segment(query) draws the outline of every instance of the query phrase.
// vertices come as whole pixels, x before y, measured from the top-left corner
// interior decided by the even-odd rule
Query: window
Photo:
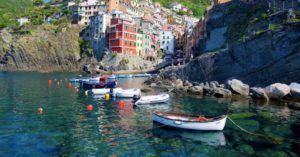
[[[136,46],[136,42],[134,42],[134,46]]]
[[[166,50],[168,50],[168,46],[167,45]]]
[[[165,41],[162,41],[162,44],[165,44]]]
[[[165,36],[163,36],[163,39],[165,39]]]
[[[127,27],[126,25],[125,30],[128,30],[128,26]]]
[[[128,44],[126,40],[125,43],[126,46]]]
[[[132,42],[130,40],[130,46],[132,46]]]

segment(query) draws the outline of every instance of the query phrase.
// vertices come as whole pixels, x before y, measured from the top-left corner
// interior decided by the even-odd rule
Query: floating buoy
[[[37,111],[39,115],[40,114],[43,114],[43,108],[41,107],[39,107]]]
[[[72,84],[70,83],[68,83],[68,89],[71,89],[72,88]]]
[[[110,94],[105,94],[105,100],[108,101],[110,100]]]
[[[48,86],[51,87],[52,85],[52,80],[48,80]]]
[[[90,113],[93,109],[93,105],[89,104],[87,107],[87,109]]]
[[[126,103],[122,100],[121,99],[118,103],[118,105],[119,109],[123,109],[125,104]]]
[[[79,89],[76,85],[74,88],[76,93],[79,92]]]
[[[88,90],[86,90],[85,93],[86,96],[88,96]]]

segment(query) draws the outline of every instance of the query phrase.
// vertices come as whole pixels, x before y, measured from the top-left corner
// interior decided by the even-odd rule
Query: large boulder
[[[193,85],[193,84],[186,80],[187,81],[184,81],[183,85],[188,87],[192,87]]]
[[[248,96],[249,94],[249,85],[245,84],[241,81],[236,79],[231,79],[233,80],[228,80],[226,84],[226,88],[230,90],[235,94],[243,95],[244,96]]]
[[[250,94],[253,99],[257,99],[269,101],[269,98],[267,94],[263,88],[255,87],[251,88],[250,89]]]
[[[181,79],[177,79],[175,82],[175,83],[176,88],[180,89],[178,88],[183,88],[183,81]]]
[[[214,96],[219,98],[230,97],[232,96],[232,92],[230,90],[221,88],[215,88],[214,91],[214,95],[213,93]]]
[[[193,94],[195,94],[202,95],[203,93],[203,87],[201,86],[194,86],[190,88],[189,87],[189,92]]]
[[[276,83],[274,84],[273,84],[269,86],[264,89],[267,94],[269,98],[274,99],[281,99],[286,96],[290,93],[290,87],[288,85],[280,83]]]
[[[292,83],[289,85],[291,94],[293,98],[298,99],[300,99],[300,84],[296,83]]]

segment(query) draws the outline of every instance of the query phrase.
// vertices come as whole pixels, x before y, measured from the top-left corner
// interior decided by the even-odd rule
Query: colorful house
[[[133,21],[119,18],[112,18],[111,21],[111,25],[109,31],[109,47],[110,51],[123,54],[130,55],[137,55],[136,46],[136,42],[137,30],[135,26]]]
[[[136,43],[136,48],[137,56],[143,56],[144,55],[143,48],[143,39],[142,41],[143,37],[143,34],[139,33],[137,33],[136,36],[136,41],[135,45]]]

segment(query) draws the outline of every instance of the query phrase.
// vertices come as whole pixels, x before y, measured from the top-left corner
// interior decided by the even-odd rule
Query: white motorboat
[[[140,96],[141,92],[140,89],[129,89],[115,88],[113,91],[113,97],[126,98],[133,98],[135,96]]]
[[[194,130],[213,131],[220,131],[224,129],[227,117],[228,116],[224,115],[217,117],[213,117],[195,116],[191,116],[187,115],[170,113],[160,112],[154,112],[152,116],[152,120],[155,122],[171,127],[182,129]]]
[[[146,96],[141,96],[141,98],[136,101],[135,104],[136,105],[150,104],[161,103],[167,102],[170,98],[171,97],[167,94],[162,94],[158,95],[154,95]]]
[[[108,94],[112,91],[111,90],[110,88],[100,88],[98,89],[93,89],[91,90],[94,95],[103,95]]]

